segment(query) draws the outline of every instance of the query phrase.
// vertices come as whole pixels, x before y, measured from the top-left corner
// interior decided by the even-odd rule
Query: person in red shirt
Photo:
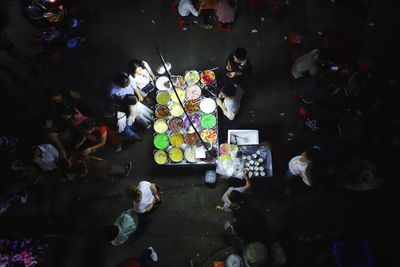
[[[122,145],[116,133],[111,130],[108,126],[104,125],[98,125],[92,120],[84,120],[79,126],[81,132],[83,136],[80,142],[75,145],[75,149],[78,149],[88,140],[95,144],[84,149],[82,152],[83,155],[86,156],[94,152],[98,149],[104,146],[107,142],[111,143],[114,147],[116,152],[120,152],[122,149]]]

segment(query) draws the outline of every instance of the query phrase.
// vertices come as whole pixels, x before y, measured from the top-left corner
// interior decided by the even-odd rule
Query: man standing
[[[227,60],[226,68],[227,72],[226,75],[230,78],[238,82],[240,81],[247,75],[251,72],[252,66],[252,65],[250,61],[247,56],[247,52],[244,48],[240,47],[230,54]]]

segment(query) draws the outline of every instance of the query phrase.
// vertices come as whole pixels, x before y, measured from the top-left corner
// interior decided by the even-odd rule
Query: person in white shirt
[[[129,111],[130,113],[127,119],[127,125],[131,125],[136,121],[144,126],[148,129],[152,126],[152,122],[154,118],[154,112],[149,108],[139,101],[137,99],[135,96],[130,96],[128,97],[129,103]]]
[[[305,150],[301,155],[292,158],[289,162],[288,166],[288,170],[285,176],[285,183],[292,181],[296,177],[301,177],[303,181],[306,185],[311,187],[313,185],[313,181],[310,172],[310,168],[320,155],[321,150],[318,146],[314,146]]]
[[[222,199],[223,205],[217,205],[216,208],[217,211],[221,211],[230,212],[234,209],[238,209],[240,206],[241,202],[243,198],[243,194],[251,188],[251,186],[247,171],[244,171],[245,185],[242,187],[229,187],[227,191],[223,194]]]
[[[202,8],[205,2],[206,1],[200,0],[200,6],[198,10],[194,7],[192,0],[180,0],[178,7],[178,11],[179,15],[183,17],[184,20],[188,22],[191,21],[197,23],[201,27],[207,29],[211,29],[213,26],[205,22],[205,16],[202,12]]]
[[[147,181],[140,181],[138,186],[134,186],[127,188],[126,193],[127,197],[133,200],[134,202],[133,208],[136,212],[141,214],[146,213],[152,210],[156,206],[162,203],[162,201],[159,196],[160,187],[154,183],[151,183]]]
[[[132,130],[134,119],[130,116],[129,103],[129,97],[134,97],[136,90],[136,85],[134,80],[126,73],[122,72],[117,75],[114,80],[111,86],[110,93],[111,99],[112,99],[117,110],[111,113],[116,113],[117,122],[118,128],[118,132],[124,134],[137,140],[141,139],[139,135]]]
[[[135,91],[137,95],[139,102],[143,102],[145,99],[148,104],[152,105],[155,97],[155,86],[154,82],[156,78],[152,70],[147,62],[134,59],[130,63],[130,72],[129,78],[131,82],[135,84]]]
[[[235,84],[233,85],[229,85],[222,88],[221,92],[220,92],[216,101],[218,106],[220,107],[224,115],[230,120],[234,120],[239,110],[240,106],[240,101],[242,97],[243,93],[243,91],[239,85]]]
[[[57,163],[60,159],[59,151],[57,149],[54,145],[47,143],[49,144],[42,144],[34,147],[33,156],[33,157],[32,161],[39,165],[41,169],[45,172],[55,170],[58,168]]]

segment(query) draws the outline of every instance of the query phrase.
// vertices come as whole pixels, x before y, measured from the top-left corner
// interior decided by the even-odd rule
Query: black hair
[[[97,126],[96,122],[93,120],[87,119],[89,120],[86,120],[82,122],[81,122],[79,126],[81,130],[86,131],[92,130],[93,128]]]
[[[122,72],[120,73],[114,77],[113,83],[123,88],[127,87],[128,86],[130,81],[129,80],[129,76],[126,72]]]
[[[127,96],[126,94],[123,98],[123,102],[127,105],[135,105],[137,102],[138,101],[136,96],[129,94]]]
[[[236,94],[236,87],[233,85],[228,85],[222,88],[222,92],[228,97],[234,97]]]
[[[112,241],[113,240],[117,237],[119,233],[119,229],[118,226],[114,225],[108,225],[103,228],[103,234],[104,238],[108,241]]]
[[[229,197],[230,201],[234,204],[240,204],[240,202],[241,202],[243,198],[243,194],[240,192],[236,190],[232,190],[230,193]]]
[[[241,60],[241,61],[246,59],[247,57],[247,52],[243,47],[239,47],[234,51],[234,55],[237,59]]]
[[[138,67],[145,68],[143,61],[137,60],[138,59],[134,59],[130,61],[129,66],[130,71],[132,74],[133,75],[136,71],[136,70]]]

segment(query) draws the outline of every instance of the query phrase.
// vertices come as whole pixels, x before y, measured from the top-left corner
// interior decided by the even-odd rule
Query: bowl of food
[[[199,139],[197,134],[195,133],[187,133],[185,136],[185,143],[190,146],[196,145],[196,144]]]
[[[184,127],[184,126],[182,118],[178,117],[172,117],[168,122],[169,129],[174,132],[181,132]]]
[[[184,100],[186,96],[186,92],[183,90],[178,88],[177,87],[176,92],[178,95],[181,102],[184,101]],[[173,90],[171,91],[170,92],[171,99],[174,103],[178,103],[179,101],[177,95],[176,95],[174,90]]]
[[[196,84],[194,84],[187,87],[186,92],[187,99],[191,100],[198,99],[201,95],[202,92],[200,87]]]
[[[205,129],[200,133],[200,137],[201,137],[203,141],[209,143],[211,145],[215,143],[218,137],[216,131],[212,129]]]
[[[211,129],[215,127],[217,122],[217,121],[216,117],[212,114],[204,114],[200,119],[200,123],[203,129]]]
[[[184,157],[182,149],[181,149],[177,147],[172,147],[169,151],[169,157],[172,162],[177,163],[181,162],[182,161]]]
[[[169,109],[166,105],[158,105],[155,110],[155,116],[158,118],[165,118],[170,114]]]
[[[180,133],[174,132],[176,133],[172,133],[169,137],[169,141],[172,146],[176,147],[180,147],[184,143],[184,139],[182,134]]]
[[[153,139],[153,143],[156,148],[162,150],[162,149],[166,149],[169,145],[169,138],[167,134],[163,133],[159,134],[154,135]]]
[[[184,103],[184,107],[187,113],[190,114],[195,114],[200,112],[200,101],[198,100],[189,100]]]
[[[216,80],[215,73],[213,71],[209,70],[204,70],[206,71],[201,72],[201,82],[205,85],[207,85],[214,84]]]
[[[196,129],[200,129],[201,125],[200,124],[200,120],[199,116],[195,115],[189,115],[187,118],[186,115],[183,121],[184,123],[184,127],[188,130],[186,131],[191,132],[189,129],[192,127],[190,122],[189,119],[191,120]]]
[[[154,160],[157,164],[162,165],[166,165],[164,164],[168,163],[168,157],[167,153],[163,150],[157,150],[156,152],[155,150],[154,156]]]
[[[185,88],[186,84],[186,83],[183,76],[177,75],[175,75],[171,77],[172,82],[175,87],[182,88],[182,89]]]
[[[194,84],[198,82],[199,82],[200,78],[200,75],[198,71],[194,70],[190,70],[185,73],[184,79],[190,86],[190,84]]]
[[[170,106],[170,112],[172,116],[177,117],[182,116],[184,113],[183,109],[179,103],[175,103]]]
[[[166,120],[161,118],[157,119],[156,120],[154,123],[153,127],[155,132],[160,133],[164,133],[168,130],[168,126]]]
[[[166,91],[172,88],[172,86],[170,82],[168,77],[166,76],[161,76],[157,78],[156,83],[156,87],[157,89],[162,91]]]
[[[161,105],[165,105],[168,104],[168,103],[171,99],[170,94],[168,92],[164,91],[159,91],[157,94],[156,98],[156,102]]]
[[[204,113],[213,113],[215,111],[216,107],[216,102],[211,98],[205,98],[201,100],[200,105],[200,110]]]
[[[184,157],[187,162],[194,163],[197,161],[196,157],[195,148],[191,146],[187,146],[184,151]]]

